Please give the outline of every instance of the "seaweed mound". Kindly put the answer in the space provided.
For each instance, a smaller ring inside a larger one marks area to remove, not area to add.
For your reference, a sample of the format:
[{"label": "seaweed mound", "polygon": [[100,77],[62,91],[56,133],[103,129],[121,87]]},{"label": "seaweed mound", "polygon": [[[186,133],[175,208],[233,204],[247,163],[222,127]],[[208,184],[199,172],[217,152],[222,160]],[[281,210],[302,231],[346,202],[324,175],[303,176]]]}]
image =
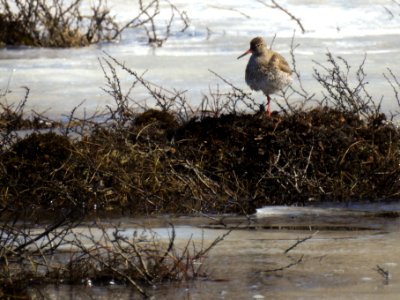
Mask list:
[{"label": "seaweed mound", "polygon": [[119,127],[98,127],[78,141],[53,133],[40,134],[36,133],[20,139],[1,155],[1,167],[2,204],[23,207],[30,204],[49,210],[79,207],[86,211],[111,211],[135,214],[208,212],[217,213],[252,213],[256,207],[271,204],[304,204],[311,201],[342,201],[396,199],[399,188],[400,161],[399,150],[399,130],[381,114],[366,120],[351,112],[321,106],[309,111],[283,115],[275,114],[271,119],[262,114],[228,114],[217,117],[194,118],[180,125],[172,114],[160,111],[151,110],[135,117],[129,126]]}]

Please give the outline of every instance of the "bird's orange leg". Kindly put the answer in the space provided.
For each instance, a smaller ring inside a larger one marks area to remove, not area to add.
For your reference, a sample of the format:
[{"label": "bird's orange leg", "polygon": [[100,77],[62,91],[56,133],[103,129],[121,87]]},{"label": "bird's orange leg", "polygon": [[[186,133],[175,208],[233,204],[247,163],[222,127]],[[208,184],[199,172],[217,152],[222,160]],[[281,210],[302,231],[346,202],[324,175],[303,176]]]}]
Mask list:
[{"label": "bird's orange leg", "polygon": [[267,106],[268,106],[267,109],[268,117],[272,116],[271,115],[271,110],[270,105],[271,99],[269,95],[267,95],[267,101],[268,99]]}]

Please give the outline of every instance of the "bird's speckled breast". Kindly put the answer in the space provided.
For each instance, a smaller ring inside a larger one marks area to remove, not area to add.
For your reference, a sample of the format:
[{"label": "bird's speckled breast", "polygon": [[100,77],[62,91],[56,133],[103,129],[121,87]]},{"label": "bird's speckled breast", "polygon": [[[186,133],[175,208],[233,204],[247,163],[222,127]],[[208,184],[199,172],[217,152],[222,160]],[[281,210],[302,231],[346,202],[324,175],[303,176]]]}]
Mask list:
[{"label": "bird's speckled breast", "polygon": [[245,78],[246,82],[252,90],[261,90],[267,95],[274,93],[283,89],[292,82],[290,74],[281,71],[277,68],[270,65],[264,56],[258,56],[252,55],[250,58],[246,68],[246,73]]}]

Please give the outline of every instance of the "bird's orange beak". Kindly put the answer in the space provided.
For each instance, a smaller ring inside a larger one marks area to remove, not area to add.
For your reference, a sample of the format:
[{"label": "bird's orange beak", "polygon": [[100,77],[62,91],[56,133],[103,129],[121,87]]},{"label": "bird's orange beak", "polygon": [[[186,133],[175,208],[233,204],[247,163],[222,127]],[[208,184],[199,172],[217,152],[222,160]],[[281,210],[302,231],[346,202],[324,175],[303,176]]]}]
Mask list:
[{"label": "bird's orange beak", "polygon": [[251,54],[252,52],[250,48],[249,50],[248,50],[238,57],[236,58],[239,59],[248,54]]}]

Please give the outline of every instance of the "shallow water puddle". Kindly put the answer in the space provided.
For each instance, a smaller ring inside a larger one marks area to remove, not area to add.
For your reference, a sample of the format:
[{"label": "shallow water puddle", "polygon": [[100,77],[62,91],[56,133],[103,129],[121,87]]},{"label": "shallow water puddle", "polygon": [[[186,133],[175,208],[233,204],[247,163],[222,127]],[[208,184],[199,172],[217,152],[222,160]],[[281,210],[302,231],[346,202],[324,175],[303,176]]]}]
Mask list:
[{"label": "shallow water puddle", "polygon": [[[387,207],[382,205],[371,207],[366,206],[346,208],[292,208],[276,207],[258,211],[258,215],[248,220],[236,217],[225,217],[222,222],[214,222],[209,219],[195,218],[131,220],[118,220],[127,235],[131,234],[141,224],[151,227],[161,239],[167,240],[172,233],[165,222],[174,222],[178,245],[184,245],[190,237],[198,245],[211,243],[214,239],[227,231],[220,223],[236,228],[225,239],[212,250],[205,261],[208,278],[186,283],[164,284],[148,291],[154,299],[327,299],[375,299],[379,296],[385,299],[397,299],[400,292],[400,222],[396,215],[400,210],[398,205]],[[88,287],[59,285],[45,287],[43,294],[52,299],[86,299],[90,297],[97,299],[140,299],[140,295],[124,286],[113,285]],[[309,237],[304,242],[295,243]]]}]

